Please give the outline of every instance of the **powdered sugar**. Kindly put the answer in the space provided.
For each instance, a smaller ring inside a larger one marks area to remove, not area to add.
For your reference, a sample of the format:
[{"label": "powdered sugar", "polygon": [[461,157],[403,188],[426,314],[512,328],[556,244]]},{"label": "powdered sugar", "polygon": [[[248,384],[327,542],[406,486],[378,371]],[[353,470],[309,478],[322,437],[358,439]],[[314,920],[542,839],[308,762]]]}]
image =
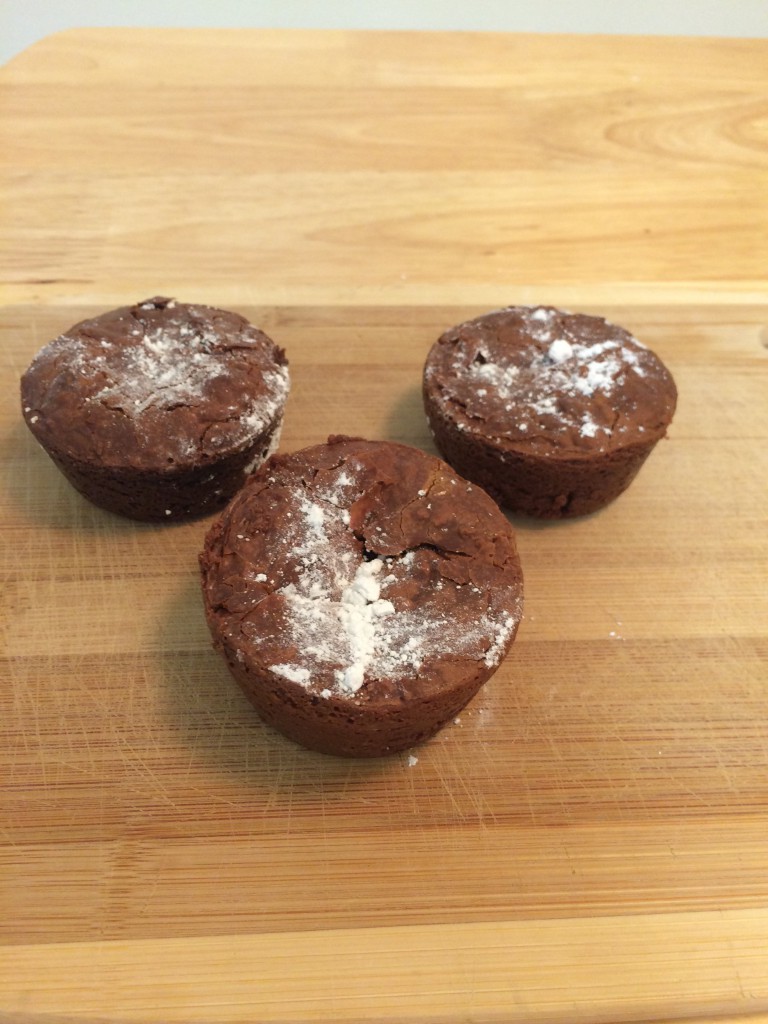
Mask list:
[{"label": "powdered sugar", "polygon": [[395,608],[391,601],[380,598],[381,585],[376,578],[384,564],[379,558],[358,565],[353,580],[343,590],[340,601],[339,618],[349,643],[352,664],[336,673],[337,681],[344,692],[355,692],[362,685],[367,667],[376,651],[377,641],[377,627],[380,619],[395,614]]},{"label": "powdered sugar", "polygon": [[471,364],[470,373],[475,380],[491,385],[499,396],[503,398],[509,396],[512,385],[519,372],[517,366],[501,366],[495,363],[486,361],[482,362],[475,361]]},{"label": "powdered sugar", "polygon": [[[227,373],[227,350],[216,346],[223,340],[213,331],[194,332],[188,324],[183,323],[173,332],[159,328],[145,334],[136,345],[121,348],[117,354],[119,362],[107,354],[95,358],[95,368],[114,380],[93,395],[93,400],[119,405],[127,413],[138,416],[151,408],[164,409],[197,403],[204,399],[206,387],[216,378]],[[288,376],[286,366],[263,372],[262,379],[266,393],[256,401],[248,401],[240,419],[245,432],[249,434],[259,433],[274,415],[284,400],[288,389]],[[119,372],[114,374],[116,364]]]},{"label": "powdered sugar", "polygon": [[558,338],[550,345],[547,353],[550,360],[555,363],[561,363],[573,357],[573,347],[565,338]]},{"label": "powdered sugar", "polygon": [[[93,395],[93,400],[120,405],[124,411],[137,416],[153,405],[162,408],[199,401],[203,393],[203,386],[222,371],[221,359],[211,351],[206,338],[202,335],[194,347],[179,337],[159,329],[143,336],[137,345],[121,348],[122,374]],[[107,354],[94,358],[95,367],[109,376],[113,361]]]},{"label": "powdered sugar", "polygon": [[[322,675],[325,692],[351,697],[372,678],[402,679],[417,674],[423,664],[440,657],[472,659],[493,668],[500,661],[519,618],[506,607],[493,607],[488,596],[469,584],[459,585],[446,578],[431,586],[421,583],[420,601],[403,601],[402,581],[417,577],[419,559],[434,558],[434,552],[407,551],[395,556],[371,556],[361,550],[348,529],[349,511],[338,503],[339,488],[328,488],[336,499],[319,504],[298,488],[291,496],[291,504],[299,508],[287,533],[287,551],[275,555],[280,564],[299,564],[299,573],[274,591],[283,608],[280,648],[295,651],[290,664],[308,671],[302,680],[294,673],[290,678],[305,685]],[[476,610],[457,625],[442,597],[444,588],[453,588],[457,605]],[[282,662],[269,667],[285,676]]]},{"label": "powdered sugar", "polygon": [[[484,422],[495,417],[498,434],[506,432],[501,409],[508,415],[510,434],[536,436],[543,430],[569,430],[587,439],[609,437],[612,431],[611,400],[628,376],[645,377],[649,354],[643,345],[625,331],[595,319],[591,330],[603,332],[603,336],[583,337],[569,314],[561,315],[551,307],[510,307],[490,315],[479,328],[476,321],[471,321],[457,329],[457,342],[451,350],[450,371],[461,388],[454,394],[469,418],[459,417],[454,426],[460,430],[469,430],[474,415]],[[518,318],[519,330],[532,340],[529,344],[506,346],[495,342],[493,317],[512,313]],[[601,415],[583,415],[584,399],[609,399],[600,403]],[[451,379],[446,377],[441,386],[442,401],[451,401],[454,395]]]},{"label": "powdered sugar", "polygon": [[498,663],[517,624],[517,619],[510,615],[503,619],[498,623],[496,632],[494,636],[493,642],[486,652],[484,658],[485,664],[491,667]]},{"label": "powdered sugar", "polygon": [[586,437],[595,437],[600,428],[588,414],[585,414],[583,418],[580,430],[582,435]]},{"label": "powdered sugar", "polygon": [[310,673],[307,668],[295,665],[287,664],[279,664],[271,666],[271,670],[277,674],[294,682],[304,685],[310,682]]},{"label": "powdered sugar", "polygon": [[[187,307],[195,318],[191,322],[183,312],[160,325],[149,326],[140,319],[126,322],[119,333],[113,326],[100,338],[95,333],[99,321],[90,322],[83,335],[62,335],[38,355],[42,359],[56,359],[65,370],[76,373],[84,382],[92,382],[85,401],[114,409],[140,423],[144,417],[162,415],[184,406],[204,406],[215,393],[215,423],[225,423],[229,443],[244,446],[278,419],[290,386],[288,368],[281,364],[264,370],[258,378],[258,393],[236,394],[222,419],[221,396],[225,388],[235,388],[242,371],[232,361],[248,359],[242,353],[262,351],[271,359],[271,342],[248,324],[234,337],[204,321],[202,307]],[[179,436],[174,444],[182,456],[190,439]],[[139,309],[153,310],[154,302],[146,302]]]},{"label": "powdered sugar", "polygon": [[530,310],[528,316],[528,328],[532,337],[541,342],[547,342],[552,338],[556,315],[556,311],[550,307],[535,307]]}]

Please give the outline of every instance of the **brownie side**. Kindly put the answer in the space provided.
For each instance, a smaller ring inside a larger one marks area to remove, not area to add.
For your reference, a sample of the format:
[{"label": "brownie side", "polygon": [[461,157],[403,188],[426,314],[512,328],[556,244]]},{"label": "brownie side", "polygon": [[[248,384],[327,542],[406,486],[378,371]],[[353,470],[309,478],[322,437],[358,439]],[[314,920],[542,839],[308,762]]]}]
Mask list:
[{"label": "brownie side", "polygon": [[260,466],[277,447],[282,427],[282,414],[245,449],[222,458],[196,466],[170,466],[161,472],[99,465],[78,460],[50,445],[47,454],[73,487],[92,504],[116,514],[139,521],[165,521],[182,520],[208,515],[221,510],[244,482],[254,466]]},{"label": "brownie side", "polygon": [[426,392],[424,399],[428,419],[437,448],[455,470],[485,489],[500,505],[522,515],[553,519],[574,517],[598,511],[615,499],[631,484],[656,443],[639,443],[606,453],[596,453],[590,458],[548,458],[499,446],[473,433],[459,431],[440,406],[432,402],[432,396]]},{"label": "brownie side", "polygon": [[402,697],[375,705],[334,695],[307,694],[305,687],[275,675],[254,662],[239,659],[237,649],[223,641],[215,644],[225,659],[231,673],[262,719],[288,738],[311,750],[336,756],[360,758],[374,758],[406,750],[428,740],[454,719],[476,694],[493,672],[487,668],[474,675],[466,674],[461,683],[441,692],[418,698]]}]

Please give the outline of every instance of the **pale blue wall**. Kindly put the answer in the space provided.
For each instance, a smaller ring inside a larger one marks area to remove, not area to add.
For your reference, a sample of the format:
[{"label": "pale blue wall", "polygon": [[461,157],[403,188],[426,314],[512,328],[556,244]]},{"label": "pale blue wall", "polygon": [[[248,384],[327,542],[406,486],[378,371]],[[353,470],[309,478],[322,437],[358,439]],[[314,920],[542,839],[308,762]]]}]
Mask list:
[{"label": "pale blue wall", "polygon": [[451,29],[518,31],[739,36],[768,37],[768,0],[473,0],[313,0],[130,0],[0,0],[0,61],[4,61],[43,36],[65,28],[91,26],[282,27],[339,28]]}]

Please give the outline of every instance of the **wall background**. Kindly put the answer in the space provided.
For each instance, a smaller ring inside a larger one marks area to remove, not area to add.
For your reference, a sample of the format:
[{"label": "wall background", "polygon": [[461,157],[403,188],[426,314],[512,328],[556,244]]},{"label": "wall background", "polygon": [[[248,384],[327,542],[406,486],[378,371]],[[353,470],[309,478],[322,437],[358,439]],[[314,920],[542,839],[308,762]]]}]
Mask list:
[{"label": "wall background", "polygon": [[136,26],[141,27],[272,27],[471,30],[541,32],[741,36],[762,37],[768,35],[768,0],[474,0],[256,0],[99,0],[0,0],[0,61],[5,62],[33,42],[53,32],[74,27]]}]

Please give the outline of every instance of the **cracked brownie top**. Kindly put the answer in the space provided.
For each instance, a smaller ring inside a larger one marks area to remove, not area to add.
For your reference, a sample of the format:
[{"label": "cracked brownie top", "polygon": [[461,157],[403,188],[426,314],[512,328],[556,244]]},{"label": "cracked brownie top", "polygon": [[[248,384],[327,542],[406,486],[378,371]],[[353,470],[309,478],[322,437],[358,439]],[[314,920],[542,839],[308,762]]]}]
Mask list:
[{"label": "cracked brownie top", "polygon": [[289,387],[288,368],[284,353],[263,333],[238,314],[158,297],[80,322],[39,351],[22,380],[22,406],[28,425],[43,446],[84,462],[96,461],[103,466],[161,470],[189,467],[245,449],[261,434],[272,432],[280,420]]},{"label": "cracked brownie top", "polygon": [[332,436],[326,444],[270,459],[245,485],[209,533],[201,560],[207,614],[219,640],[236,658],[310,690],[320,699],[334,697],[370,703],[419,698],[479,672],[489,676],[511,645],[522,611],[522,579],[512,527],[493,501],[482,490],[459,477],[439,458],[400,444]]},{"label": "cracked brownie top", "polygon": [[486,438],[501,447],[537,455],[579,457],[614,450],[631,444],[657,441],[664,433],[675,409],[676,391],[672,377],[658,358],[627,331],[596,316],[568,313],[549,306],[507,307],[466,322],[444,333],[431,349],[425,365],[424,388],[438,408],[455,423],[457,429]]}]

